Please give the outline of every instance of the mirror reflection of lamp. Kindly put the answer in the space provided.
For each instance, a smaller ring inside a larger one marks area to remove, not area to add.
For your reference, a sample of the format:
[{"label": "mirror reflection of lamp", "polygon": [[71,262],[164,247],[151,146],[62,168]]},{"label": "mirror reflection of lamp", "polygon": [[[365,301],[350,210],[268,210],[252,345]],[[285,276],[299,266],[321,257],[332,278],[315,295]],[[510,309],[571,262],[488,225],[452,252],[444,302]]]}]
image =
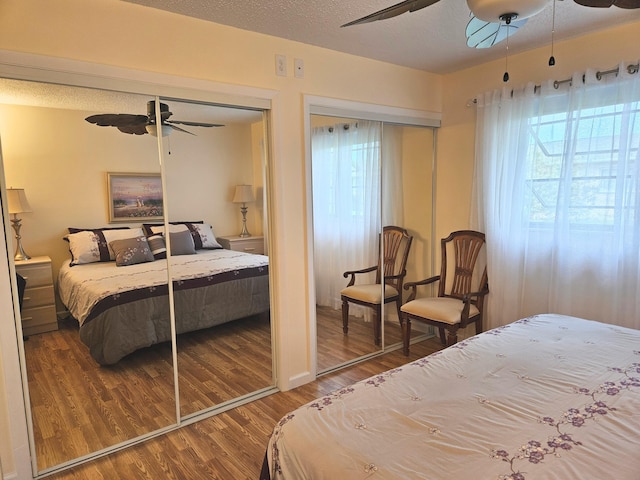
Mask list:
[{"label": "mirror reflection of lamp", "polygon": [[24,189],[18,188],[7,188],[8,208],[9,214],[12,214],[11,222],[15,233],[17,244],[14,260],[18,261],[31,259],[31,257],[25,253],[22,245],[20,232],[21,226],[21,220],[18,216],[18,214],[32,212],[31,208],[27,200]]},{"label": "mirror reflection of lamp", "polygon": [[243,218],[243,227],[239,237],[249,237],[252,235],[247,231],[246,220],[246,216],[247,210],[246,203],[253,202],[255,201],[252,185],[237,185],[235,188],[235,193],[232,202],[235,203],[242,203],[241,210]]}]

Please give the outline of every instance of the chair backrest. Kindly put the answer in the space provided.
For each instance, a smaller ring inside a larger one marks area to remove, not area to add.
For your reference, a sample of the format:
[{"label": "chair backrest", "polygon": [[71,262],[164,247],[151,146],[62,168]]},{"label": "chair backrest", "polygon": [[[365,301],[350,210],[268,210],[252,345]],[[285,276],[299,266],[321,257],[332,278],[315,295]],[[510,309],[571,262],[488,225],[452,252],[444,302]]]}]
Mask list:
[{"label": "chair backrest", "polygon": [[468,230],[454,231],[447,237],[441,240],[442,262],[438,296],[461,298],[466,294],[482,290],[488,283],[486,264],[486,258],[482,258],[483,262],[479,261],[480,254],[485,244],[485,237],[484,233]]},{"label": "chair backrest", "polygon": [[385,283],[392,286],[401,292],[404,278],[406,275],[406,266],[411,245],[413,238],[405,229],[395,226],[385,226],[381,235],[382,245],[382,270],[380,267],[380,256],[378,262],[378,267],[376,275],[376,283],[381,283],[381,271],[384,272]]}]

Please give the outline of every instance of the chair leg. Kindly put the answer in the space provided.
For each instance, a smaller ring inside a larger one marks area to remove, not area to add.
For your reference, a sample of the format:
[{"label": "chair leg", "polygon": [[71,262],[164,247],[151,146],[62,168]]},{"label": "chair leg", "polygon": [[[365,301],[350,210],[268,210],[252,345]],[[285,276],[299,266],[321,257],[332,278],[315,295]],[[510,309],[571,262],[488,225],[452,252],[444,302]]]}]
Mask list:
[{"label": "chair leg", "polygon": [[378,308],[375,308],[374,311],[373,325],[374,329],[374,343],[377,347],[381,345],[381,329],[382,319],[381,310],[381,306],[378,306]]},{"label": "chair leg", "polygon": [[342,305],[342,312],[343,328],[343,332],[345,335],[348,334],[348,328],[349,306],[349,302],[345,300],[343,300]]},{"label": "chair leg", "polygon": [[481,317],[477,319],[475,323],[475,330],[476,334],[482,333],[483,332],[482,317]]},{"label": "chair leg", "polygon": [[449,346],[453,345],[457,343],[457,335],[458,325],[453,325],[447,329],[448,331],[448,336],[446,345]]},{"label": "chair leg", "polygon": [[440,339],[441,339],[442,344],[446,346],[447,344],[446,336],[445,335],[445,331],[444,327],[438,327]]},{"label": "chair leg", "polygon": [[401,318],[402,335],[403,343],[403,352],[405,356],[409,356],[409,350],[411,330],[411,321],[408,316],[402,315]]}]

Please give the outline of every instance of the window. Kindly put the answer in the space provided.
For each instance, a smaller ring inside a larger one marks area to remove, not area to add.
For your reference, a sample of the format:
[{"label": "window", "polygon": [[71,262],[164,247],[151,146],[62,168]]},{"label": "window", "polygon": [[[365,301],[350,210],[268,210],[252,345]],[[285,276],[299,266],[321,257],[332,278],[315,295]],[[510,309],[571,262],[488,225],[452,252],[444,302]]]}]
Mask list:
[{"label": "window", "polygon": [[638,148],[640,141],[640,124],[638,103],[585,109],[567,113],[552,114],[531,118],[529,122],[530,139],[527,154],[527,169],[526,173],[528,220],[538,227],[550,224],[558,220],[559,215],[566,215],[566,222],[572,228],[594,229],[611,228],[620,218],[635,219],[637,205],[627,200],[636,196]]}]

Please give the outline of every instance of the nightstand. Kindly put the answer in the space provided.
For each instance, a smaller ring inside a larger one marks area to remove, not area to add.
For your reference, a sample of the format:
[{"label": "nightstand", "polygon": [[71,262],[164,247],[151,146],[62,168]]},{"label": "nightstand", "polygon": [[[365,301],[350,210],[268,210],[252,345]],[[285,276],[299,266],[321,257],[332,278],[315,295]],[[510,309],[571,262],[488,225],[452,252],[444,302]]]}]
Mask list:
[{"label": "nightstand", "polygon": [[16,272],[26,279],[26,284],[21,311],[22,325],[22,331],[25,336],[51,331],[58,329],[52,271],[51,259],[47,256],[40,256],[25,260],[15,262]]},{"label": "nightstand", "polygon": [[244,237],[236,236],[224,236],[216,238],[223,248],[235,251],[257,254],[264,254],[264,236],[258,236]]}]

